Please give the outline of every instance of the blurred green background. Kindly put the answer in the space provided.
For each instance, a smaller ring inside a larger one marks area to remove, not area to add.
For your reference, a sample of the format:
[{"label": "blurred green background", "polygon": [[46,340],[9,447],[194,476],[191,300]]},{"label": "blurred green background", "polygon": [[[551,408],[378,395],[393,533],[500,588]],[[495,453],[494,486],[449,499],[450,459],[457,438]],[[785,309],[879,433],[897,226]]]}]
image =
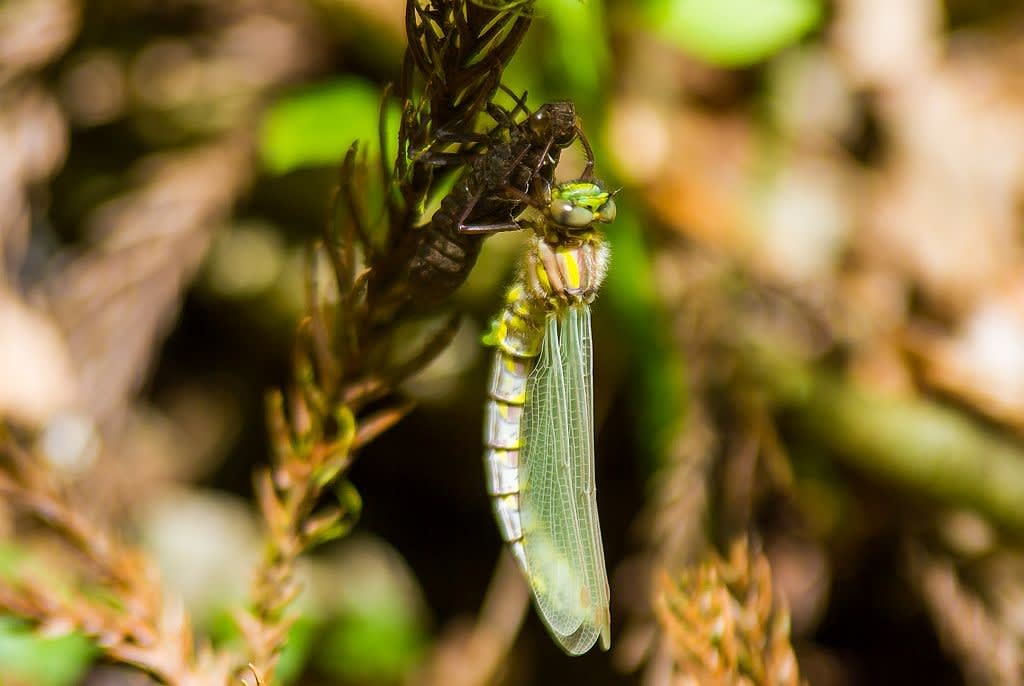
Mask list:
[{"label": "blurred green background", "polygon": [[[506,684],[657,684],[665,660],[648,603],[654,570],[678,570],[739,534],[750,534],[770,560],[777,590],[792,612],[793,643],[804,677],[814,684],[1024,684],[1024,573],[1019,536],[1024,529],[1024,269],[1024,12],[1010,0],[841,0],[541,0],[525,42],[505,74],[505,85],[529,92],[531,105],[571,98],[597,154],[597,174],[620,191],[618,220],[608,229],[614,262],[594,318],[599,502],[613,598],[613,652],[566,659],[531,613],[495,679]],[[73,379],[117,459],[68,467],[155,557],[170,584],[218,642],[238,640],[225,612],[243,597],[259,547],[250,475],[269,455],[263,416],[264,391],[289,383],[292,336],[301,313],[304,247],[322,231],[341,158],[355,140],[380,156],[377,127],[383,89],[400,78],[404,4],[396,0],[9,0],[0,7],[0,126],[11,153],[0,208],[4,284],[0,307],[20,307],[0,356],[33,350],[32,374],[0,391],[0,414],[45,434]],[[362,516],[353,536],[318,552],[303,571],[307,586],[280,676],[294,685],[430,683],[422,671],[480,606],[501,549],[483,486],[480,439],[488,354],[479,341],[511,275],[523,237],[493,238],[453,305],[467,314],[452,347],[404,389],[420,402],[412,415],[364,450],[349,477],[363,498]],[[75,636],[38,639],[19,621],[0,617],[0,685],[140,684]],[[2,570],[34,555],[4,507]],[[561,178],[580,173],[582,154],[564,155]],[[36,321],[55,326],[53,357]],[[385,116],[390,141],[398,127],[397,103]]]}]

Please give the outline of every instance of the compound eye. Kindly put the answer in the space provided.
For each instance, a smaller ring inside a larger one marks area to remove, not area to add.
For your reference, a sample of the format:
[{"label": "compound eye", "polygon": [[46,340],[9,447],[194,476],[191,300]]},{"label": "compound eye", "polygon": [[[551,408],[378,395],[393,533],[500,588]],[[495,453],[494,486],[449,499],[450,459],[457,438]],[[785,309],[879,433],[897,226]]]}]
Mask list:
[{"label": "compound eye", "polygon": [[604,223],[610,223],[616,218],[617,212],[617,208],[614,199],[610,199],[598,209],[597,216],[598,220]]},{"label": "compound eye", "polygon": [[594,220],[594,213],[585,207],[575,205],[570,202],[562,200],[552,202],[552,215],[556,222],[564,226],[572,228],[584,228],[590,225]]},{"label": "compound eye", "polygon": [[531,130],[536,134],[542,136],[548,133],[550,126],[549,116],[545,111],[541,110],[532,115],[529,119],[529,125]]},{"label": "compound eye", "polygon": [[549,205],[549,214],[557,223],[565,225],[563,219],[568,217],[571,213],[574,207],[572,203],[566,200],[557,199],[551,201]]}]

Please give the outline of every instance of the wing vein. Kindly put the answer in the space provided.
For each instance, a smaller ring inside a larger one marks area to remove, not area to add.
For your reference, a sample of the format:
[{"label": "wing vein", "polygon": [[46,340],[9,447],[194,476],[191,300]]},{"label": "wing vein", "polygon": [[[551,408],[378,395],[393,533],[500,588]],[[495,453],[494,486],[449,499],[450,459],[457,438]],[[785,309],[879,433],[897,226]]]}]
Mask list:
[{"label": "wing vein", "polygon": [[589,307],[580,304],[547,319],[541,353],[527,384],[527,402],[523,420],[524,442],[520,504],[524,533],[524,548],[529,566],[530,584],[542,618],[556,640],[572,655],[587,651],[600,635],[605,646],[608,642],[608,589],[596,505],[592,387],[592,353]]}]

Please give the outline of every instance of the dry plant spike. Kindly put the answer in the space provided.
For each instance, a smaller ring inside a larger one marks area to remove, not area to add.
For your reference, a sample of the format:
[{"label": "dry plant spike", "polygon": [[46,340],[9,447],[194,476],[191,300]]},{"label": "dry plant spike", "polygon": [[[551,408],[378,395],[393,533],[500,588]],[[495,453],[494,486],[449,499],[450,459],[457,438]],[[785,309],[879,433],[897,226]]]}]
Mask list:
[{"label": "dry plant spike", "polygon": [[[367,261],[374,261],[374,247],[365,220],[367,213],[355,191],[360,185],[360,181],[365,179],[365,160],[360,160],[358,142],[349,149],[342,164],[339,181],[339,187],[335,197],[332,218],[342,251],[337,262],[336,277],[339,284],[352,283],[355,266],[355,248],[357,244],[366,251]],[[334,242],[328,240],[328,245],[334,246]]]},{"label": "dry plant spike", "polygon": [[353,447],[358,448],[370,442],[396,424],[410,412],[415,406],[414,402],[408,401],[401,405],[383,410],[368,417],[361,422],[353,443]]},{"label": "dry plant spike", "polygon": [[388,385],[383,379],[371,377],[356,381],[348,385],[342,398],[343,403],[351,407],[358,407],[368,402],[378,399],[388,392]]},{"label": "dry plant spike", "polygon": [[290,413],[285,411],[284,393],[270,393],[267,402],[267,422],[274,448],[274,463],[272,468],[258,472],[255,478],[256,497],[267,527],[267,551],[256,573],[250,610],[236,613],[236,621],[250,650],[253,666],[265,682],[272,683],[278,660],[289,630],[298,616],[288,608],[302,589],[294,576],[298,558],[312,547],[348,533],[358,514],[358,497],[339,497],[337,505],[316,511],[319,499],[350,465],[357,436],[357,422],[351,410],[344,404],[333,404],[325,391],[318,386],[320,376],[310,361],[299,352],[296,367],[296,388],[291,393]]},{"label": "dry plant spike", "polygon": [[56,578],[41,578],[26,571],[0,577],[0,610],[34,621],[45,632],[78,631],[90,639],[110,659],[138,667],[170,686],[224,686],[240,657],[229,652],[215,651],[207,644],[197,641],[181,599],[167,597],[150,563],[139,552],[121,543],[116,535],[92,524],[69,502],[43,462],[20,447],[4,432],[0,432],[0,496],[22,511],[43,522],[58,539],[81,555],[83,567],[67,570],[70,578],[62,585]]},{"label": "dry plant spike", "polygon": [[798,686],[802,684],[796,659],[789,641],[788,613],[773,604],[770,566],[766,558],[758,553],[751,556],[747,541],[741,539],[734,543],[727,561],[712,553],[700,566],[685,572],[676,580],[663,572],[658,580],[654,600],[654,608],[667,647],[673,658],[675,675],[685,683],[731,686]]},{"label": "dry plant spike", "polygon": [[528,610],[530,601],[529,591],[509,553],[504,549],[498,560],[476,621],[470,627],[461,621],[454,622],[443,633],[420,669],[408,682],[412,686],[483,686],[494,683],[501,672]]},{"label": "dry plant spike", "polygon": [[333,355],[330,346],[328,323],[329,315],[320,297],[320,281],[318,277],[318,257],[323,249],[322,244],[313,244],[307,248],[305,274],[306,308],[307,316],[303,321],[299,331],[299,339],[307,339],[307,346],[318,371],[321,383],[329,393],[336,388],[342,373],[344,362]]},{"label": "dry plant spike", "polygon": [[435,124],[446,127],[471,121],[477,112],[490,101],[500,82],[501,71],[517,48],[530,24],[529,13],[510,11],[501,7],[485,8],[464,0],[411,0],[407,3],[406,26],[409,43],[408,55],[429,82],[431,117]]},{"label": "dry plant spike", "polygon": [[387,122],[388,107],[394,88],[393,83],[387,83],[384,88],[381,97],[380,106],[378,112],[378,134],[379,166],[381,185],[385,196],[389,196],[393,191],[396,185],[393,169],[389,164],[387,152],[389,148],[389,142]]},{"label": "dry plant spike", "polygon": [[[409,150],[452,146],[452,142],[433,140],[439,130],[464,138],[474,133],[476,114],[489,104],[500,84],[501,72],[525,33],[530,18],[519,13],[474,6],[465,0],[411,0],[406,4],[410,44],[400,90],[404,110],[398,136],[398,157],[392,170],[381,160],[385,206],[377,219],[362,202],[371,180],[365,156],[353,145],[341,165],[339,189],[332,205],[323,246],[337,299],[328,298],[318,279],[317,249],[310,250],[306,275],[306,315],[296,339],[293,383],[287,391],[270,394],[267,405],[267,422],[274,451],[274,464],[255,476],[256,497],[267,524],[267,552],[256,573],[250,610],[237,616],[252,658],[250,673],[271,684],[280,652],[295,615],[288,607],[300,589],[294,574],[298,558],[312,547],[348,533],[361,509],[357,492],[343,478],[358,449],[390,428],[412,409],[412,403],[398,399],[361,417],[365,403],[388,398],[400,382],[421,370],[449,345],[458,327],[458,316],[451,317],[418,348],[407,350],[390,289],[403,289],[389,280],[408,253],[402,238],[410,235],[432,186],[433,170],[428,159],[406,160]],[[390,93],[386,91],[381,109],[380,146],[386,152],[385,106]],[[416,67],[424,81],[421,95],[413,97]],[[318,504],[334,488],[337,502],[326,507]]]}]

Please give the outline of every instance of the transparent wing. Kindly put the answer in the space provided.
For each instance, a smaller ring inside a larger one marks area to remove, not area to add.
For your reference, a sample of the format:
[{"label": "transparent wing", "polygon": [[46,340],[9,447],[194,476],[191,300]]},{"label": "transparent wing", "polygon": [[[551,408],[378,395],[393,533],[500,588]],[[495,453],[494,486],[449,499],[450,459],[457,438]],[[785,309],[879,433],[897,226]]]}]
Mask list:
[{"label": "transparent wing", "polygon": [[582,568],[584,575],[584,587],[590,608],[591,621],[586,633],[578,637],[587,650],[600,633],[603,648],[608,649],[610,642],[609,591],[596,501],[591,318],[589,306],[583,305],[570,309],[561,324],[561,348],[563,373],[567,389],[569,446],[571,451],[576,511],[580,539]]},{"label": "transparent wing", "polygon": [[548,318],[540,356],[527,384],[527,404],[524,411],[520,509],[524,534],[523,543],[529,571],[529,580],[540,615],[556,640],[572,655],[587,651],[600,634],[607,646],[608,626],[608,590],[596,513],[593,465],[590,322],[587,307],[569,308],[560,320]]}]

